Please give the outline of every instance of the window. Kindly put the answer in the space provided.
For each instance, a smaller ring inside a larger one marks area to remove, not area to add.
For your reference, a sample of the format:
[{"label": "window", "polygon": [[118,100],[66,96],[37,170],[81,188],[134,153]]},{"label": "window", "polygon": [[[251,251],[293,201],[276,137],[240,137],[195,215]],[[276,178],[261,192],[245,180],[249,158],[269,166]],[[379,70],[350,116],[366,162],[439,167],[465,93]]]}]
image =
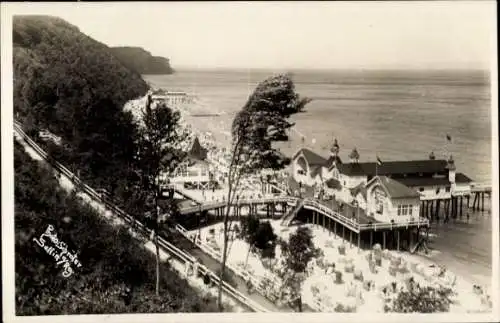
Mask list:
[{"label": "window", "polygon": [[408,213],[411,217],[412,213],[413,205],[409,205],[408,212]]},{"label": "window", "polygon": [[408,210],[408,206],[407,205],[403,205],[402,208],[402,215],[407,215]]},{"label": "window", "polygon": [[424,190],[424,187],[420,187],[419,190],[421,192],[425,191]]},{"label": "window", "polygon": [[446,192],[450,192],[451,189],[450,186],[447,186],[445,190]]},{"label": "window", "polygon": [[402,215],[402,206],[400,205],[398,205],[397,214],[398,216]]},{"label": "window", "polygon": [[346,186],[346,181],[345,182],[344,180],[343,185]]}]

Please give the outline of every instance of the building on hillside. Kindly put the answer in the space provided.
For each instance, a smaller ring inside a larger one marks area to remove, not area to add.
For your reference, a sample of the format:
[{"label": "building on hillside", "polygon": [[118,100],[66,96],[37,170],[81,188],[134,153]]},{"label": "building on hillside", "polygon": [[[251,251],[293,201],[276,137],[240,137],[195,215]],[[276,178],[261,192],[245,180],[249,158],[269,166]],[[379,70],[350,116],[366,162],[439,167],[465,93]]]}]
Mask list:
[{"label": "building on hillside", "polygon": [[212,179],[210,169],[210,165],[206,159],[207,157],[207,150],[202,147],[197,137],[196,136],[188,154],[184,161],[177,167],[170,181],[175,184],[181,184],[187,187],[202,189],[207,189]]},{"label": "building on hillside", "polygon": [[[454,160],[452,156],[447,160],[438,160],[432,155],[426,160],[393,161],[377,162],[359,162],[359,154],[355,148],[349,155],[350,161],[344,164],[338,156],[339,148],[336,139],[331,150],[331,156],[327,159],[306,148],[300,149],[292,159],[292,176],[294,180],[307,186],[322,185],[328,193],[334,194],[336,198],[347,203],[357,202],[361,207],[366,204],[366,187],[371,180],[377,176],[385,176],[417,192],[422,200],[445,200],[460,196],[469,196],[471,192],[471,186],[472,180],[463,173],[457,173]],[[317,173],[322,174],[319,179]]]},{"label": "building on hillside", "polygon": [[366,214],[381,222],[392,222],[397,223],[408,222],[412,222],[418,219],[420,210],[420,194],[414,190],[404,185],[397,181],[385,176],[374,176],[366,185]]}]

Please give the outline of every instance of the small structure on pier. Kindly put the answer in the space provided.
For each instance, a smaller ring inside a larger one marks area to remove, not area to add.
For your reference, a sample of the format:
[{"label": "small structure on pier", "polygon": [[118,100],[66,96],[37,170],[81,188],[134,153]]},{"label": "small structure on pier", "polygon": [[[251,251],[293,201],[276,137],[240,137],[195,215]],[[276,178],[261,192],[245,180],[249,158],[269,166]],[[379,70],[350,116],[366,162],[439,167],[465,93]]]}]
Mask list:
[{"label": "small structure on pier", "polygon": [[176,169],[170,181],[175,184],[180,184],[190,186],[199,189],[207,189],[211,181],[210,166],[206,159],[207,157],[207,150],[201,146],[199,140],[196,136],[187,157]]},{"label": "small structure on pier", "polygon": [[185,92],[175,91],[169,91],[162,89],[156,89],[151,91],[150,90],[151,99],[155,102],[163,102],[169,105],[176,105],[181,104],[193,102],[193,98]]}]

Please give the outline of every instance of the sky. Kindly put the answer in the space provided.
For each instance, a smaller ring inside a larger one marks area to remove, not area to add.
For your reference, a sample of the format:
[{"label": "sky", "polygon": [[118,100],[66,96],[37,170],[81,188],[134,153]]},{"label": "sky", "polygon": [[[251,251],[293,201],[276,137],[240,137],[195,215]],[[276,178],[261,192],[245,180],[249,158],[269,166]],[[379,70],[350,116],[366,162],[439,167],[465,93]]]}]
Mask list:
[{"label": "sky", "polygon": [[110,46],[140,46],[155,55],[169,58],[174,68],[307,68],[328,69],[333,68],[354,69],[489,69],[496,38],[496,4],[492,1],[451,1],[437,2],[262,2],[258,3],[232,2],[101,3],[31,4],[11,4],[16,13],[47,14],[58,16],[79,27],[82,32]]}]

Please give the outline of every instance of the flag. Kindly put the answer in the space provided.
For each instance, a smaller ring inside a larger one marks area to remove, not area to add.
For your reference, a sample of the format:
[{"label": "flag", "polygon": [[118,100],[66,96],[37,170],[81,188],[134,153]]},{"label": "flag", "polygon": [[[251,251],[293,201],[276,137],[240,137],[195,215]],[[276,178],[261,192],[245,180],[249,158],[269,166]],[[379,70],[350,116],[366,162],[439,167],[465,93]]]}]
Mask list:
[{"label": "flag", "polygon": [[451,136],[448,134],[446,134],[446,138],[448,142],[451,142],[452,140]]},{"label": "flag", "polygon": [[380,166],[382,165],[382,161],[381,160],[377,155],[376,159],[377,157],[377,165]]}]

